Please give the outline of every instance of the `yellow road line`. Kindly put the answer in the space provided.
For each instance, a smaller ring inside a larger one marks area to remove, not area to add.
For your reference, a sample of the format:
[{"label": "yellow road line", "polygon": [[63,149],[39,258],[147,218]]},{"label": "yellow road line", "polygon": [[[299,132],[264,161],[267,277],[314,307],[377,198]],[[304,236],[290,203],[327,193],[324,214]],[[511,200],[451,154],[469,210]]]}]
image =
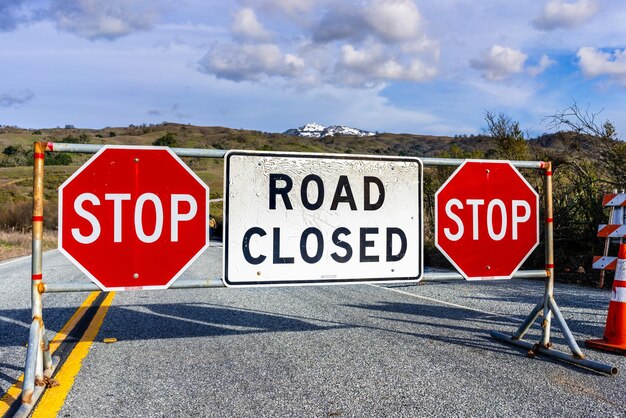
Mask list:
[{"label": "yellow road line", "polygon": [[91,293],[77,310],[70,319],[64,326],[56,335],[52,341],[50,341],[50,350],[51,354],[55,351],[66,338],[83,316],[86,311],[92,304],[99,294],[99,290]]},{"label": "yellow road line", "polygon": [[64,405],[65,400],[71,389],[77,375],[81,368],[83,361],[89,352],[90,348],[98,333],[116,292],[110,292],[98,309],[93,319],[81,339],[69,355],[63,365],[57,372],[54,377],[61,383],[60,385],[46,390],[39,401],[31,416],[32,418],[43,417],[55,417]]},{"label": "yellow road line", "polygon": [[[52,354],[67,337],[67,336],[80,320],[99,294],[99,292],[91,292],[67,322],[50,343],[50,353]],[[11,386],[0,400],[0,416],[4,415],[18,398],[22,390],[22,387],[24,375],[22,374],[12,386]]]},{"label": "yellow road line", "polygon": [[0,401],[0,416],[3,416],[9,409],[12,405],[18,398],[22,390],[22,387],[24,375],[22,374],[12,386],[8,390],[5,394]]}]

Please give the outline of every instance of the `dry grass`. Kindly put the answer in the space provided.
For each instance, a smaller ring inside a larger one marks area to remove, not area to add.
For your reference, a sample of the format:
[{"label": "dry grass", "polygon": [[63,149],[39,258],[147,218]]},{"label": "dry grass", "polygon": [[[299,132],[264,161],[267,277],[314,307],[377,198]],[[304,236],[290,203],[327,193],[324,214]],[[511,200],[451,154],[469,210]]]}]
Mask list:
[{"label": "dry grass", "polygon": [[[32,246],[30,233],[0,231],[0,261],[22,256],[30,255]],[[57,247],[57,238],[55,233],[45,232],[44,235],[43,250],[45,251],[53,249]]]}]

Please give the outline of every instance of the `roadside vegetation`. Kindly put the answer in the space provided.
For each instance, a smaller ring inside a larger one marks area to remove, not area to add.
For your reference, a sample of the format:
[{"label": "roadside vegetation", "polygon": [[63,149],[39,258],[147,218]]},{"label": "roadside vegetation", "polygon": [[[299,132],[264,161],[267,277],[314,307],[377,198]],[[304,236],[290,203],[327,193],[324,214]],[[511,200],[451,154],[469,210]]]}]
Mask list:
[{"label": "roadside vegetation", "polygon": [[[597,225],[608,222],[608,211],[600,207],[604,193],[626,189],[626,143],[620,141],[611,121],[600,121],[600,115],[573,104],[568,108],[544,118],[545,125],[552,132],[531,139],[518,123],[503,113],[486,112],[483,133],[478,135],[435,136],[381,133],[367,138],[340,136],[321,138],[305,138],[257,131],[167,123],[91,130],[72,127],[32,130],[0,125],[0,255],[0,260],[30,253],[30,228],[32,185],[32,142],[39,141],[76,143],[153,145],[176,147],[385,155],[553,161],[554,231],[557,278],[593,284],[598,280],[598,272],[591,269],[593,256],[602,254],[605,241],[596,237]],[[57,222],[57,189],[90,155],[59,153],[45,153],[45,224],[48,248],[54,247]],[[427,167],[424,178],[425,246],[425,265],[449,266],[443,256],[435,249],[433,235],[434,193],[455,169],[450,167]],[[209,185],[212,199],[223,198],[223,161],[219,159],[184,158],[185,162]],[[544,178],[538,170],[521,170],[526,178],[542,194]],[[524,268],[543,268],[544,259],[542,245],[527,261]],[[219,202],[211,205],[211,215],[218,222],[217,235],[221,233],[223,204]],[[613,243],[609,253],[615,255],[617,251]]]}]

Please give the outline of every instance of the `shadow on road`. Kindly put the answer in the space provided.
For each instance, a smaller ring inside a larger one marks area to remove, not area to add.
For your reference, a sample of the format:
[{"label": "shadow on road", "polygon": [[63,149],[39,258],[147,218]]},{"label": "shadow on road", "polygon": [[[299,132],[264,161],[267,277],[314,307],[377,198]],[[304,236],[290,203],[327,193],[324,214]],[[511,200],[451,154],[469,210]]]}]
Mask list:
[{"label": "shadow on road", "polygon": [[202,337],[213,337],[257,333],[280,332],[303,332],[345,328],[351,326],[337,323],[322,325],[293,317],[226,307],[220,307],[201,304],[151,304],[145,305],[111,307],[102,331],[112,333],[120,340],[164,339],[175,338]]},{"label": "shadow on road", "polygon": [[[31,309],[5,309],[0,311],[0,347],[24,346],[28,341],[28,336],[31,319]],[[77,307],[67,307],[61,308],[51,307],[49,308],[44,308],[44,318],[46,329],[50,331],[58,332],[69,318],[75,313]]]},{"label": "shadow on road", "polygon": [[[511,334],[515,332],[525,317],[521,316],[509,318],[450,306],[421,304],[417,303],[381,302],[374,304],[345,305],[349,307],[384,313],[394,314],[394,316],[371,316],[377,319],[389,321],[389,331],[395,332],[406,333],[406,327],[402,327],[404,331],[394,330],[393,323],[401,322],[415,325],[418,332],[409,334],[417,337],[430,339],[442,342],[500,352],[504,350],[494,349],[493,339],[489,335],[490,330],[495,330]],[[588,322],[569,319],[567,324],[575,334],[583,330],[586,334],[591,331],[601,335],[604,329],[600,326],[592,326]],[[566,346],[566,342],[554,321],[551,342],[559,345]],[[539,340],[540,324],[537,320],[525,338],[530,341]],[[449,336],[450,333],[442,332],[441,328],[453,331],[452,334],[465,335],[469,333],[473,337],[467,338],[458,336]],[[423,333],[424,329],[432,329],[431,333]],[[404,316],[398,319],[397,314]]]}]

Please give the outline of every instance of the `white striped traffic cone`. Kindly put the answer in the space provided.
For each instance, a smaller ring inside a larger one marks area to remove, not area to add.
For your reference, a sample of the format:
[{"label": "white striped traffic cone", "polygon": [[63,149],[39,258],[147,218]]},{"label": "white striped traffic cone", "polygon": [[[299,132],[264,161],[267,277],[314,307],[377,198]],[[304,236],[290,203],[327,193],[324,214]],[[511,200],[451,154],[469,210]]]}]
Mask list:
[{"label": "white striped traffic cone", "polygon": [[620,246],[611,298],[609,305],[604,335],[603,339],[597,340],[586,340],[587,347],[626,354],[626,244],[621,244]]}]

